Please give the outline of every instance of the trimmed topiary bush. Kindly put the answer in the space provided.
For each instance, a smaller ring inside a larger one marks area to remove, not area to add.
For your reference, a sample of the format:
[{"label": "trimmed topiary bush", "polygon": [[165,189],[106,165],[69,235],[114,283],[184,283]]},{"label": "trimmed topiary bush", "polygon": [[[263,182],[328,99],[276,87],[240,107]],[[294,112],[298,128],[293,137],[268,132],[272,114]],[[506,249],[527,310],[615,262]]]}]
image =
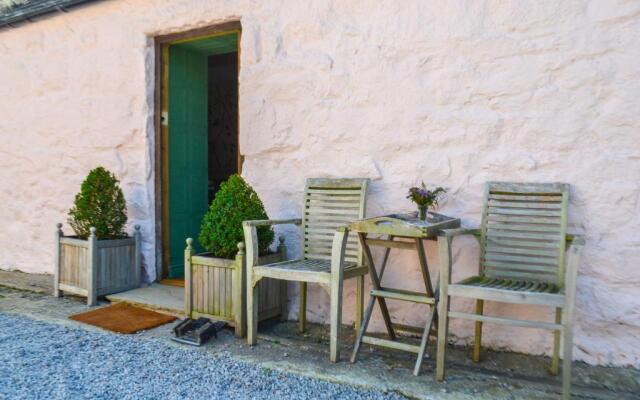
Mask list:
[{"label": "trimmed topiary bush", "polygon": [[114,239],[128,236],[124,231],[127,220],[126,202],[118,181],[114,174],[101,167],[97,167],[89,172],[88,176],[82,183],[80,192],[76,195],[73,208],[70,208],[68,222],[79,238],[86,239],[90,234],[89,230],[92,226],[96,228],[96,236],[100,239]]},{"label": "trimmed topiary bush", "polygon": [[[199,241],[205,250],[212,252],[215,257],[231,259],[235,256],[238,250],[237,246],[238,242],[244,241],[242,222],[246,220],[257,220],[268,219],[262,202],[255,191],[238,175],[231,175],[228,180],[222,183],[202,221],[199,237]],[[257,228],[260,255],[265,254],[274,238],[274,233],[271,227],[263,226]]]}]

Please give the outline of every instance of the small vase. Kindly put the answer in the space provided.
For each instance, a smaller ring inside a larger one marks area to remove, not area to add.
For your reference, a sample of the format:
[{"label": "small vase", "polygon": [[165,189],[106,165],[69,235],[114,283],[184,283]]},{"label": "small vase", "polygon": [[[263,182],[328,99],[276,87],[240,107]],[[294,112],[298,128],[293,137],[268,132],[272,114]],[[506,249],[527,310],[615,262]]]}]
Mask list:
[{"label": "small vase", "polygon": [[419,212],[418,215],[420,220],[425,221],[427,217],[428,210],[428,206],[419,206],[418,208]]}]

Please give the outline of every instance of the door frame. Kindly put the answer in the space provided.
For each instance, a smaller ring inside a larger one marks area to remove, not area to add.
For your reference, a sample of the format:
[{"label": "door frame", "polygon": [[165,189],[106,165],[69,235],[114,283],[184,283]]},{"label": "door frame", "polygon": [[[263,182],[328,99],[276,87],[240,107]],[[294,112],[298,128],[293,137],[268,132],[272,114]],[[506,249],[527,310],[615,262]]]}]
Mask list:
[{"label": "door frame", "polygon": [[[240,20],[231,20],[208,26],[185,31],[156,36],[154,38],[154,54],[155,68],[154,91],[154,130],[155,134],[154,155],[155,235],[156,275],[156,282],[167,276],[168,272],[169,251],[168,238],[168,218],[169,214],[168,195],[168,127],[162,123],[168,115],[168,61],[168,49],[170,44],[234,32],[238,34],[238,73],[240,68],[240,44],[242,30]],[[238,170],[241,174],[242,158],[238,148]],[[239,110],[238,106],[238,137],[240,127]],[[241,94],[238,89],[238,99]]]}]

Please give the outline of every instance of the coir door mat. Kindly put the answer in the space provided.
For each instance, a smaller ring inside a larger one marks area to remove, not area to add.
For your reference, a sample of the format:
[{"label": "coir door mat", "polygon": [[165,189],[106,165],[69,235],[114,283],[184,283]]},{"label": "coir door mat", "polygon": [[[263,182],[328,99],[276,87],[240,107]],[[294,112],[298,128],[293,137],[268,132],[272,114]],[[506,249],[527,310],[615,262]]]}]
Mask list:
[{"label": "coir door mat", "polygon": [[70,316],[70,319],[92,325],[115,332],[127,334],[132,334],[140,331],[149,329],[174,321],[175,317],[137,307],[124,303],[116,303],[116,304],[102,308]]}]

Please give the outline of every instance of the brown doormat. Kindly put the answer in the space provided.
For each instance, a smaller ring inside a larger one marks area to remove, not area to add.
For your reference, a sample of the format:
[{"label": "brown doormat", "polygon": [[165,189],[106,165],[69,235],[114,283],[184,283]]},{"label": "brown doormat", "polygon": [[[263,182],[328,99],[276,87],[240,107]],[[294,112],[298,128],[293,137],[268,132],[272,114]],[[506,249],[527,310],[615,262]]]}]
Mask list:
[{"label": "brown doormat", "polygon": [[116,304],[102,308],[70,316],[69,318],[73,320],[96,326],[115,332],[127,334],[132,334],[144,330],[149,329],[174,321],[176,317],[163,314],[137,307],[124,303],[116,303]]}]

